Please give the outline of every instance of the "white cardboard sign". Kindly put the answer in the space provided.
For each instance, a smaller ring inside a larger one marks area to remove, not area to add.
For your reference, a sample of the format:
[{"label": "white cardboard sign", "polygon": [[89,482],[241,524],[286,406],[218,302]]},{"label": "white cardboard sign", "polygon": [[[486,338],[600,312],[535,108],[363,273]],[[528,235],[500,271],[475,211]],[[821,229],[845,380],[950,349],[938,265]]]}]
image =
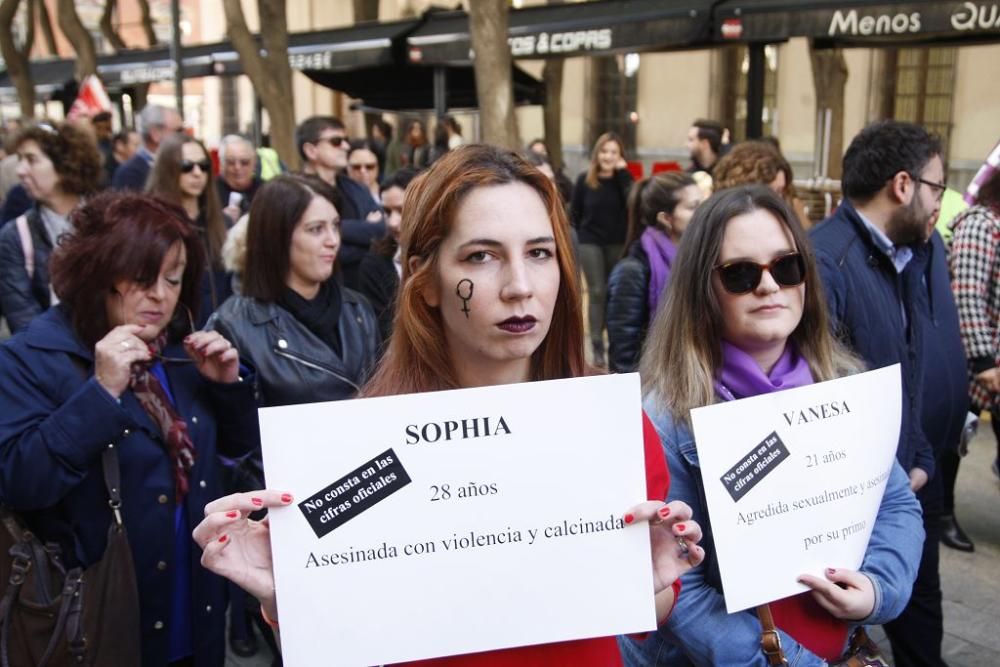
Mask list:
[{"label": "white cardboard sign", "polygon": [[623,512],[647,498],[638,374],[629,374],[264,409],[259,412],[267,486],[294,494],[293,505],[271,511],[272,546],[284,661],[289,666],[382,664],[511,647],[651,630],[656,625],[648,527],[622,525]]}]

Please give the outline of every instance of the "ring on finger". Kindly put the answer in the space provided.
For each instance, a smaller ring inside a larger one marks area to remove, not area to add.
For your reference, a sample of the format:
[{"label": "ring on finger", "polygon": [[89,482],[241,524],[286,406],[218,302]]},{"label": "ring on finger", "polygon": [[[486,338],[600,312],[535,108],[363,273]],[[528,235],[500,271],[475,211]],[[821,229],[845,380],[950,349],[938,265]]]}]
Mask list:
[{"label": "ring on finger", "polygon": [[131,345],[130,341],[126,340],[122,340],[120,344],[123,349],[130,349]]}]

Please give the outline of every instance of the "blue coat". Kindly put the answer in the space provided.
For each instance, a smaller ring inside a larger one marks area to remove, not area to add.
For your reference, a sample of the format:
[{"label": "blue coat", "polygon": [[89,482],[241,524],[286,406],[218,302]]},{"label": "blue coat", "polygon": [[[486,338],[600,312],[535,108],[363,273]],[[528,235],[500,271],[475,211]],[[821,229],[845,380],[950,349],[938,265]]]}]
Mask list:
[{"label": "blue coat", "polygon": [[833,215],[810,232],[831,320],[836,333],[872,370],[901,363],[903,389],[902,421],[897,459],[906,472],[917,466],[933,476],[935,467],[934,451],[922,425],[924,374],[922,362],[924,326],[930,311],[924,277],[930,254],[928,244],[913,245],[914,255],[901,275],[897,273],[890,259],[875,245],[870,232],[849,202],[845,200]]},{"label": "blue coat", "polygon": [[[129,389],[116,401],[92,376],[93,352],[77,338],[62,307],[52,308],[35,319],[26,330],[0,346],[0,499],[20,512],[42,540],[58,542],[68,563],[89,565],[102,557],[111,518],[101,470],[101,451],[110,442],[118,443],[122,483],[123,514],[135,566],[140,602],[143,666],[166,666],[175,556],[175,494],[172,468],[159,431]],[[251,381],[222,385],[206,381],[191,364],[169,365],[166,370],[176,407],[187,423],[196,451],[182,528],[188,535],[202,518],[205,505],[221,495],[217,452],[239,457],[260,442]],[[200,567],[200,552],[194,545],[190,550],[191,619],[195,665],[220,667],[224,662],[225,581]],[[170,356],[184,356],[176,345],[164,352]]]}]

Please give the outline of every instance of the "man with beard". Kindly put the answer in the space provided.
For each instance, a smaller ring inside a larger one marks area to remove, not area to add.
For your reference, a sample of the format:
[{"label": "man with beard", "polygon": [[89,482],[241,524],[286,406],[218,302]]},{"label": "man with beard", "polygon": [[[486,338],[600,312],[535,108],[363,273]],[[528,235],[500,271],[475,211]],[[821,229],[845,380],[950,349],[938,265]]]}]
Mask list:
[{"label": "man with beard", "polygon": [[940,656],[943,627],[938,555],[942,492],[940,479],[934,475],[937,454],[958,441],[967,408],[965,361],[941,237],[933,229],[945,187],[940,142],[917,125],[883,120],[865,127],[853,140],[843,158],[843,201],[836,213],[810,232],[834,330],[871,370],[900,363],[902,380],[902,421],[897,456],[922,504],[926,536],[921,564],[909,604],[900,617],[885,626],[897,665],[945,665]]}]

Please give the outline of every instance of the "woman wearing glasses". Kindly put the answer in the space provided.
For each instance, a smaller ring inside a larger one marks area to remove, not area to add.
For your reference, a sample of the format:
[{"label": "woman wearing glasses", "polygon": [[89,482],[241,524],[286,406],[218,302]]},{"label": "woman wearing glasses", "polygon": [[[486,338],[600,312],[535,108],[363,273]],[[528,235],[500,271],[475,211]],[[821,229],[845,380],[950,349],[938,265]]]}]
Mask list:
[{"label": "woman wearing glasses", "polygon": [[[689,410],[705,405],[798,387],[860,371],[862,364],[835,340],[829,331],[824,299],[810,244],[795,216],[778,195],[765,186],[725,189],[702,204],[685,232],[672,273],[665,304],[653,323],[640,367],[644,383],[644,406],[663,440],[672,482],[668,498],[687,502],[704,527],[707,561],[682,577],[683,593],[667,625],[644,641],[620,638],[627,665],[768,665],[761,647],[761,623],[752,609],[727,615],[704,495],[703,482],[690,425]],[[813,590],[769,604],[788,664],[822,666],[839,661],[853,627],[886,622],[899,614],[908,600],[920,558],[923,535],[920,508],[898,463],[894,463],[860,571],[828,569],[824,579],[802,574],[798,581]]]},{"label": "woman wearing glasses", "polygon": [[182,207],[202,238],[202,246],[206,259],[206,269],[201,285],[201,311],[195,314],[196,324],[200,327],[215,310],[232,294],[231,279],[223,266],[221,253],[227,230],[234,222],[225,217],[221,207],[211,161],[204,146],[199,140],[184,134],[174,134],[164,140],[158,151],[147,182],[146,192],[158,196]]},{"label": "woman wearing glasses", "polygon": [[[92,565],[103,556],[112,519],[102,468],[102,454],[110,443],[117,445],[123,515],[138,589],[142,665],[159,665],[194,659],[194,664],[222,666],[224,657],[225,582],[199,567],[190,536],[206,502],[220,496],[218,456],[239,457],[259,438],[251,378],[243,382],[238,351],[217,332],[192,332],[189,313],[197,309],[198,287],[203,268],[201,241],[181,208],[146,195],[118,193],[95,196],[72,214],[74,230],[54,252],[51,263],[52,284],[61,303],[36,318],[25,331],[0,345],[0,501],[18,511],[43,542],[57,545],[66,568]],[[119,577],[134,576],[122,568]]]},{"label": "woman wearing glasses", "polygon": [[371,196],[374,202],[381,206],[380,185],[380,176],[378,160],[374,146],[368,139],[352,142],[348,155],[348,173],[351,179],[364,187]]}]

